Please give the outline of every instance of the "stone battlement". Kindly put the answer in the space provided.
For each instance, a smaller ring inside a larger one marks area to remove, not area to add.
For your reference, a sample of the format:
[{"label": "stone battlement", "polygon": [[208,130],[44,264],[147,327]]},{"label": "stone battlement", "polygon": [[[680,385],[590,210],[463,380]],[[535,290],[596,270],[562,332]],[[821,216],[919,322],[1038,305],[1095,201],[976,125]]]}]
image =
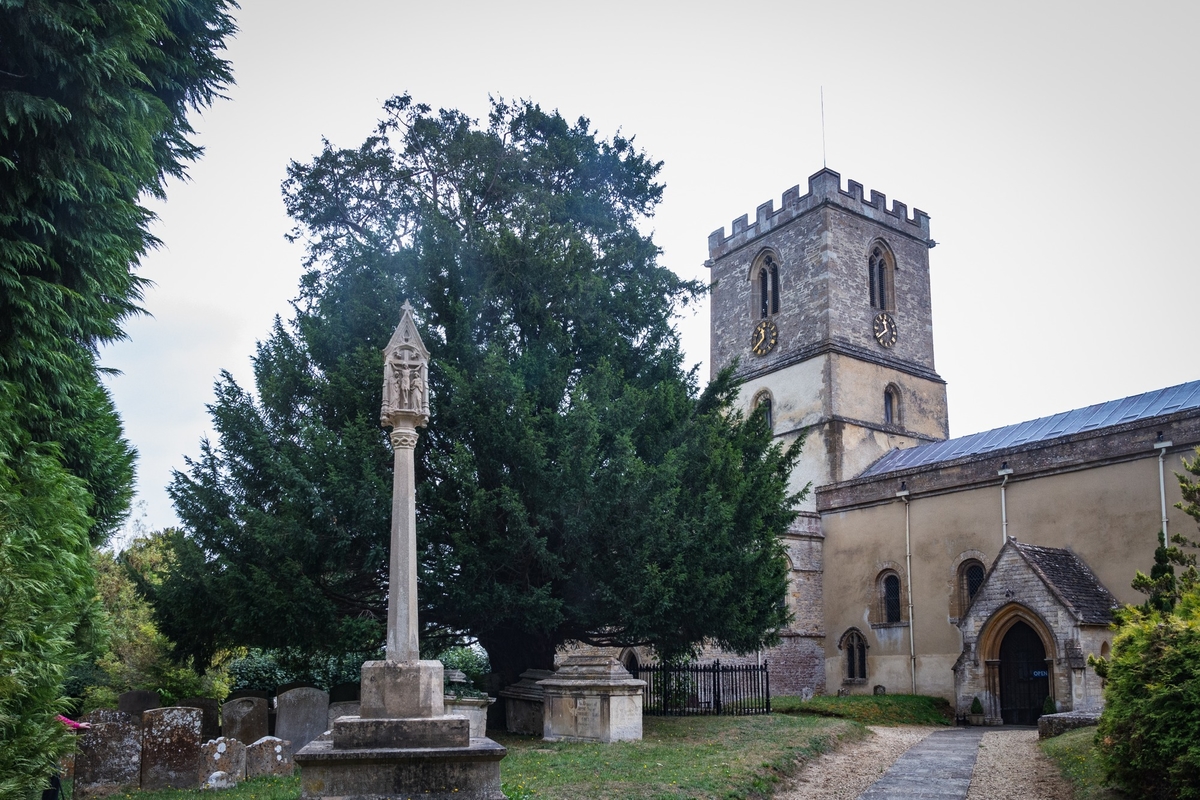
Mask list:
[{"label": "stone battlement", "polygon": [[783,192],[781,209],[775,212],[773,199],[757,207],[755,223],[748,223],[748,214],[732,221],[732,233],[726,237],[723,226],[709,235],[709,260],[714,261],[801,216],[826,205],[833,205],[887,226],[902,234],[929,243],[929,215],[915,207],[910,219],[906,204],[894,200],[889,210],[885,194],[872,190],[869,199],[864,199],[863,185],[852,180],[848,181],[846,190],[841,190],[840,174],[825,168],[808,178],[809,192],[801,197],[798,184]]}]

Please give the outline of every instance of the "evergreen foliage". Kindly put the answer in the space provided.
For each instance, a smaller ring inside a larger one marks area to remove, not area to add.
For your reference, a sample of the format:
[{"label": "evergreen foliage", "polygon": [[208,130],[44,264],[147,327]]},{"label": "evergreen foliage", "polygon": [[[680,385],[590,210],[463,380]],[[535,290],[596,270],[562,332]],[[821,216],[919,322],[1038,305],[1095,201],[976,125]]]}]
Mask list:
[{"label": "evergreen foliage", "polygon": [[[1172,547],[1160,546],[1156,551],[1154,572],[1149,577],[1138,571],[1132,587],[1150,596],[1142,607],[1128,606],[1117,614],[1117,630],[1109,660],[1089,657],[1089,662],[1105,681],[1105,706],[1096,738],[1109,781],[1134,796],[1165,800],[1200,798],[1200,667],[1200,582],[1196,554],[1183,549],[1200,545],[1176,533],[1171,537]],[[1177,505],[1200,522],[1200,483],[1186,475],[1178,475],[1184,501]],[[1200,450],[1196,458],[1183,464],[1190,475],[1200,476]]]},{"label": "evergreen foliage", "polygon": [[96,347],[122,337],[120,322],[136,310],[144,283],[130,269],[155,241],[147,229],[152,215],[137,202],[144,191],[161,197],[166,176],[183,176],[184,164],[198,156],[200,149],[189,141],[188,109],[208,104],[230,79],[229,65],[218,57],[224,37],[233,32],[229,0],[166,0],[99,2],[92,0],[0,1],[0,248],[0,381],[16,387],[19,423],[37,441],[58,442],[67,469],[84,480],[91,495],[92,541],[103,542],[124,518],[130,497],[133,457],[107,393],[97,379]]},{"label": "evergreen foliage", "polygon": [[684,657],[705,639],[744,653],[764,645],[785,622],[786,564],[778,538],[794,517],[786,482],[799,450],[776,447],[760,413],[745,419],[731,409],[736,387],[726,372],[701,393],[683,363],[670,315],[702,290],[657,264],[658,248],[643,230],[662,192],[659,167],[626,138],[599,139],[585,118],[573,124],[528,102],[495,102],[484,126],[455,111],[434,111],[403,96],[389,100],[379,130],[358,149],[325,148],[310,164],[291,164],[284,199],[311,256],[291,325],[278,322],[255,356],[256,397],[222,374],[211,411],[219,441],[208,442],[169,489],[188,533],[173,539],[177,568],[154,597],[164,630],[184,654],[203,661],[223,645],[368,650],[382,641],[393,456],[379,421],[382,350],[410,299],[433,360],[429,374],[432,418],[416,447],[422,642],[431,656],[466,637],[478,640],[507,681],[528,667],[551,667],[555,648],[570,640],[599,644],[653,644],[664,658]]},{"label": "evergreen foliage", "polygon": [[89,562],[87,495],[82,482],[65,471],[52,446],[35,444],[15,425],[11,393],[0,391],[0,797],[23,797],[42,789],[59,756],[71,748],[70,738],[55,716],[68,710],[60,690],[68,668],[76,659],[77,640],[95,632],[92,575]]},{"label": "evergreen foliage", "polygon": [[0,0],[0,472],[0,582],[0,796],[28,796],[43,789],[64,739],[53,714],[66,710],[60,699],[64,679],[97,645],[94,615],[86,614],[93,576],[87,545],[104,543],[125,517],[132,491],[133,455],[110,397],[99,378],[98,347],[121,337],[121,321],[136,311],[144,283],[131,270],[154,241],[148,230],[152,214],[138,203],[143,192],[161,196],[166,176],[182,176],[184,165],[198,155],[186,117],[189,110],[209,103],[230,79],[229,65],[218,57],[224,37],[232,33],[231,0]]}]

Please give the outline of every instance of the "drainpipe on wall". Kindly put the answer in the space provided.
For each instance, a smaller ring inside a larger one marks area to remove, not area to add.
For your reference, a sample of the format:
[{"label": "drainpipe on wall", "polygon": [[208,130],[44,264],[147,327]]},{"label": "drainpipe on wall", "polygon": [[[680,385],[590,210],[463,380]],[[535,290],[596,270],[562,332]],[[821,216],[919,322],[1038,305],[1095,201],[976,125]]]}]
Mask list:
[{"label": "drainpipe on wall", "polygon": [[909,492],[906,487],[906,483],[902,482],[900,491],[896,493],[897,497],[903,500],[905,507],[906,577],[910,649],[911,694],[916,695],[915,669],[916,665],[915,653],[912,587],[913,579],[911,561],[910,517]]},{"label": "drainpipe on wall", "polygon": [[1163,434],[1159,431],[1157,440],[1153,446],[1158,452],[1158,466],[1161,512],[1161,520],[1160,543],[1165,547],[1169,540],[1168,531],[1168,525],[1167,508],[1165,496],[1164,463],[1166,450],[1174,445],[1172,441],[1163,441]]},{"label": "drainpipe on wall", "polygon": [[1008,541],[1007,526],[1006,497],[1006,485],[1009,478],[1013,473],[1013,470],[1009,468],[1007,462],[1003,462],[1002,467],[997,473],[998,475],[1004,477],[1000,486],[1001,494],[1002,528],[1002,545]]}]

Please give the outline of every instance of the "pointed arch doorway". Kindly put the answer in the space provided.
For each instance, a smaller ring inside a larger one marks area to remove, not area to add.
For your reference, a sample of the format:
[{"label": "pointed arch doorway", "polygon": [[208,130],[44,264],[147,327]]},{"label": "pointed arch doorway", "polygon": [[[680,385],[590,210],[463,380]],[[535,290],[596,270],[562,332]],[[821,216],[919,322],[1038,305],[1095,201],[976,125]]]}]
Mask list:
[{"label": "pointed arch doorway", "polygon": [[1017,621],[1006,631],[999,648],[999,681],[1001,714],[1004,724],[1023,725],[1034,725],[1041,715],[1045,699],[1050,695],[1049,668],[1045,648],[1040,636],[1031,626],[1022,621]]}]

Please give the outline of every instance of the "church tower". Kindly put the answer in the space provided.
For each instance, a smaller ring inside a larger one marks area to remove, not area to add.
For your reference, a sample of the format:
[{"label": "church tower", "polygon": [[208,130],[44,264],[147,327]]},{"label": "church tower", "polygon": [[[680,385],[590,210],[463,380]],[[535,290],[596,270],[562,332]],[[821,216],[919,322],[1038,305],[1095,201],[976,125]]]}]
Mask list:
[{"label": "church tower", "polygon": [[[884,195],[874,191],[864,200],[862,184],[852,181],[842,191],[839,174],[825,168],[808,179],[808,194],[801,195],[798,185],[784,192],[780,210],[770,201],[758,207],[753,224],[744,215],[733,222],[729,237],[722,227],[709,236],[711,278],[711,364],[714,371],[737,361],[737,376],[743,382],[740,398],[744,410],[766,404],[774,434],[787,441],[808,433],[801,458],[792,478],[792,490],[852,479],[888,451],[949,437],[945,383],[935,371],[928,252],[931,247],[928,215],[915,208],[910,219],[905,204],[894,201],[889,209]],[[811,493],[800,509],[815,523],[815,493]]]}]

